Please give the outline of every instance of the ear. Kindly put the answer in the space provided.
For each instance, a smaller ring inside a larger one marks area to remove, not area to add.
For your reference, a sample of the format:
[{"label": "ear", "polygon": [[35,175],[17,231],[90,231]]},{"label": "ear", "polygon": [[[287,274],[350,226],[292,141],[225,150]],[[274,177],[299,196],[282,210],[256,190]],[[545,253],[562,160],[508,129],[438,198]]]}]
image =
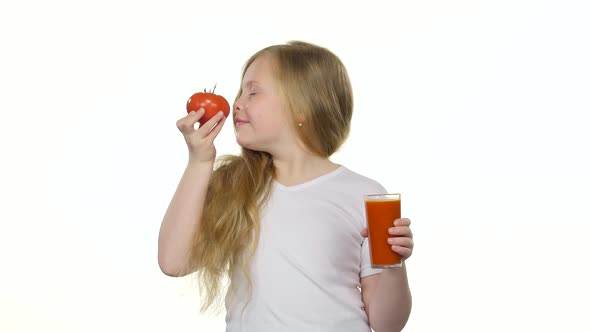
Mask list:
[{"label": "ear", "polygon": [[296,124],[303,123],[305,122],[305,118],[303,114],[304,113],[296,113],[295,116],[295,122]]}]

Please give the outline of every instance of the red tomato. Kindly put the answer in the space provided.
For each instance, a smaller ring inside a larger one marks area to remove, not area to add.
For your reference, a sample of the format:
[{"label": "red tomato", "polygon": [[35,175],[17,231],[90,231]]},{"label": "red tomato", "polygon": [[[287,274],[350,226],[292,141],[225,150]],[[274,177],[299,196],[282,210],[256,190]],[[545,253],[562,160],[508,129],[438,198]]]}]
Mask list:
[{"label": "red tomato", "polygon": [[205,109],[205,114],[199,119],[199,123],[203,124],[211,118],[220,111],[223,112],[225,117],[229,117],[230,107],[228,101],[224,97],[220,95],[214,94],[214,88],[212,92],[199,92],[194,94],[188,99],[187,104],[187,112],[197,111],[201,108]]}]

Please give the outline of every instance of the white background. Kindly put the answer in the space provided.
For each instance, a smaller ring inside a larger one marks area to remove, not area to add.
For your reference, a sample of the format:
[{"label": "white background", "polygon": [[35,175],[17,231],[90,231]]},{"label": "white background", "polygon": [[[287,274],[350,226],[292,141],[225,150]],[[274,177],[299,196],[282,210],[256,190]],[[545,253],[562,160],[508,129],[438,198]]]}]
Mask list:
[{"label": "white background", "polygon": [[[187,278],[175,279],[164,276],[157,267],[157,239],[160,223],[187,161],[186,146],[174,123],[186,114],[185,103],[191,93],[218,84],[217,91],[232,101],[238,89],[241,67],[249,56],[264,46],[299,39],[326,46],[339,55],[347,66],[354,87],[355,107],[351,137],[333,160],[383,183],[390,191],[403,193],[403,214],[413,220],[416,248],[407,265],[415,303],[406,331],[589,331],[587,313],[590,303],[587,236],[590,231],[588,158],[590,94],[589,6],[586,1],[465,0],[377,2],[267,1],[31,1],[4,1],[0,6],[0,196],[0,331],[130,331],[149,330],[224,331],[223,318],[198,316],[198,298]],[[218,154],[238,152],[230,125],[225,127],[217,141]]]}]

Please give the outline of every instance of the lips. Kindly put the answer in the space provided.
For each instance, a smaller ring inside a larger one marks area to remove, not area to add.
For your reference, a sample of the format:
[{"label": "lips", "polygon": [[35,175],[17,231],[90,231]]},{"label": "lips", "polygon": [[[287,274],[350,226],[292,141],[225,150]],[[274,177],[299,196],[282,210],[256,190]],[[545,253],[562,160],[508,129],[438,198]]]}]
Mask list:
[{"label": "lips", "polygon": [[235,117],[234,122],[236,126],[248,123],[250,122],[244,119],[236,118]]}]

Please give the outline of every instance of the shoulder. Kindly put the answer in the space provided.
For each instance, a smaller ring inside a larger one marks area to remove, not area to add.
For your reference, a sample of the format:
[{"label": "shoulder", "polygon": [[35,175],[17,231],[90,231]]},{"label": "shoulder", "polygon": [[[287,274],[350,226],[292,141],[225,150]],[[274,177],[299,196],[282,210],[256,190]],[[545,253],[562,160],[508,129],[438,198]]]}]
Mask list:
[{"label": "shoulder", "polygon": [[342,170],[341,175],[342,176],[341,180],[345,182],[349,186],[353,186],[358,192],[362,192],[364,194],[379,194],[387,192],[386,188],[378,181],[365,175],[359,173],[344,166],[341,166]]}]

